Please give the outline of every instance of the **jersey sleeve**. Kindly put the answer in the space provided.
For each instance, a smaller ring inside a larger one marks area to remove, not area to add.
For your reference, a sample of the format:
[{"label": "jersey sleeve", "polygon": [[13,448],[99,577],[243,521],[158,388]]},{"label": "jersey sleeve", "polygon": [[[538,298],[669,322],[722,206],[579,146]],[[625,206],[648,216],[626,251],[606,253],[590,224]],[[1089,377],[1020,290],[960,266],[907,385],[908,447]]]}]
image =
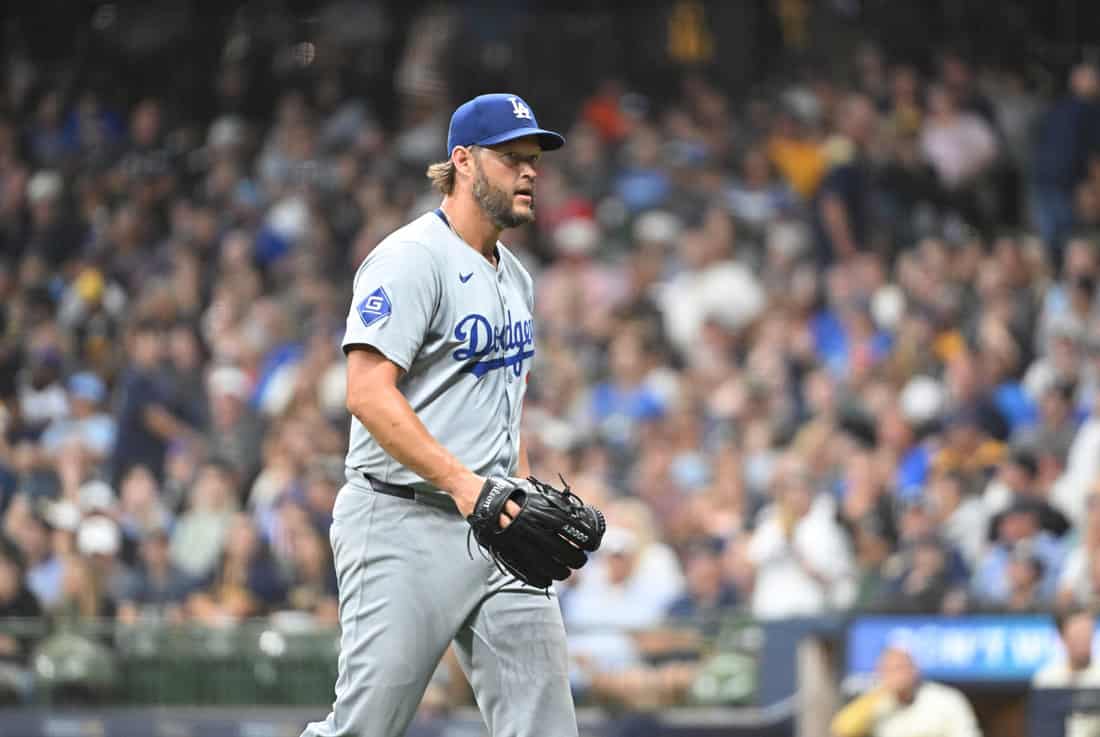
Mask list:
[{"label": "jersey sleeve", "polygon": [[414,242],[383,243],[364,261],[355,277],[353,294],[342,345],[345,354],[356,345],[370,345],[405,371],[409,369],[431,326],[440,300],[441,283],[435,262],[425,246]]}]

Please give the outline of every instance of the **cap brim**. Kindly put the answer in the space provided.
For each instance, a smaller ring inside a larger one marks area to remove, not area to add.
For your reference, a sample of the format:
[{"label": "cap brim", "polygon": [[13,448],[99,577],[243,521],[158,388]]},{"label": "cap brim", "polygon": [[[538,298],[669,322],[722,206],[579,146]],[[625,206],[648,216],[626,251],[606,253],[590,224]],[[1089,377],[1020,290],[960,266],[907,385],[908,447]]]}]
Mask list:
[{"label": "cap brim", "polygon": [[537,137],[541,149],[545,151],[560,149],[565,143],[564,137],[559,133],[539,128],[521,127],[479,141],[477,145],[486,146],[502,143],[520,138],[531,136]]}]

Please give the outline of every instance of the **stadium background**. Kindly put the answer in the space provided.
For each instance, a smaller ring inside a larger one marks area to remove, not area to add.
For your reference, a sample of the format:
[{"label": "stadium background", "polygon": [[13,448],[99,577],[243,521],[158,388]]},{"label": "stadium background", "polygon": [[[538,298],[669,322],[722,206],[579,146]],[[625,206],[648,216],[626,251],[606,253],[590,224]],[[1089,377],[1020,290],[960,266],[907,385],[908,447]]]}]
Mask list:
[{"label": "stadium background", "polygon": [[[861,686],[883,642],[903,638],[929,675],[964,687],[989,734],[1025,734],[1031,673],[1058,653],[1048,614],[1058,605],[1098,603],[1100,518],[1089,501],[1100,488],[1100,125],[1095,91],[1071,70],[1096,58],[1100,19],[1084,2],[652,1],[628,10],[618,3],[122,2],[10,2],[3,7],[0,117],[0,630],[3,734],[201,734],[290,734],[326,708],[334,674],[334,592],[325,535],[347,430],[338,342],[354,267],[388,230],[434,205],[422,170],[440,156],[453,104],[486,90],[517,90],[571,143],[541,169],[538,224],[510,234],[539,284],[539,352],[525,422],[537,474],[561,473],[608,509],[614,529],[597,561],[560,592],[576,661],[573,680],[586,734],[822,734],[832,713]],[[480,734],[461,676],[448,660],[437,672],[413,735]],[[765,552],[778,539],[796,540],[776,559]]]}]

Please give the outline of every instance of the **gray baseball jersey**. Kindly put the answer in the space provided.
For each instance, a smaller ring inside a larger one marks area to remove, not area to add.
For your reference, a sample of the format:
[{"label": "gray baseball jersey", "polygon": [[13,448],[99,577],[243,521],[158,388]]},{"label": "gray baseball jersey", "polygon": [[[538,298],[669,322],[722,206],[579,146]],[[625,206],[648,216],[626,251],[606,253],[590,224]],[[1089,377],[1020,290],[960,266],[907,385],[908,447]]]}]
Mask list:
[{"label": "gray baseball jersey", "polygon": [[[348,481],[338,495],[329,534],[338,578],[341,639],[334,704],[326,719],[307,725],[302,737],[398,737],[404,733],[447,646],[452,645],[493,737],[575,737],[578,733],[569,684],[565,636],[556,596],[517,584],[486,557],[473,554],[468,547],[469,526],[446,493],[430,490],[424,481],[389,457],[359,422],[353,418],[347,465]],[[432,435],[477,474],[514,475],[518,461],[520,413],[528,370],[535,348],[532,281],[518,260],[499,244],[498,269],[459,239],[439,213],[430,213],[401,228],[376,247],[357,271],[343,346],[372,345],[404,370],[397,385]],[[389,483],[422,487],[414,501],[375,492],[362,473]]]},{"label": "gray baseball jersey", "polygon": [[[397,386],[429,432],[467,467],[479,475],[514,475],[517,471],[521,412],[529,367],[535,352],[532,279],[518,259],[500,243],[497,269],[453,232],[440,209],[423,215],[384,239],[360,265],[353,282],[354,293],[342,345],[345,351],[356,345],[371,345],[404,370]],[[361,482],[363,472],[385,482],[427,490],[433,487],[387,454],[356,417],[352,418],[346,463],[348,478]]]}]

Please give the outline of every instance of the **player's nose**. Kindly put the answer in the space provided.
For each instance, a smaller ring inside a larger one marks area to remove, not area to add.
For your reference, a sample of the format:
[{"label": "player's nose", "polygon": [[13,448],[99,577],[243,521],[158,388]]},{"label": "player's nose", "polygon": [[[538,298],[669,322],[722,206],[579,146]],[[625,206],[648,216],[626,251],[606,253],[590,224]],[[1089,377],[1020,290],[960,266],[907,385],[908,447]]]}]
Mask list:
[{"label": "player's nose", "polygon": [[538,170],[535,164],[529,161],[525,161],[521,163],[519,173],[521,178],[529,178],[532,182],[538,175]]}]

